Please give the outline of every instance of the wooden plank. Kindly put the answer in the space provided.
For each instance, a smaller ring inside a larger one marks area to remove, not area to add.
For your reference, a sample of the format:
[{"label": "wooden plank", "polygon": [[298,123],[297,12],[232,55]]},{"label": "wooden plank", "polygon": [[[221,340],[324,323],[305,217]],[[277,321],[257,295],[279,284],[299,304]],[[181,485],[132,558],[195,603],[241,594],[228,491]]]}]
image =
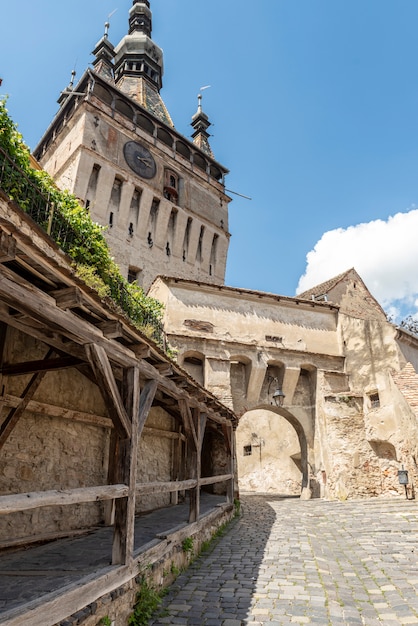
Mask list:
[{"label": "wooden plank", "polygon": [[19,494],[0,496],[0,514],[7,514],[34,509],[45,506],[60,506],[106,500],[123,498],[127,496],[128,492],[128,487],[122,483],[117,485],[103,486],[80,488],[64,490],[53,490],[41,492],[31,492]]},{"label": "wooden plank", "polygon": [[235,475],[231,474],[227,474],[223,475],[209,477],[206,477],[200,478],[199,482],[201,486],[208,485],[216,484],[218,483],[227,481],[231,479]]},{"label": "wooden plank", "polygon": [[108,410],[116,429],[122,437],[126,436],[131,437],[132,427],[121,398],[106,351],[103,347],[96,344],[89,344],[85,346],[87,357],[95,375],[98,386],[107,404]]},{"label": "wooden plank", "polygon": [[[19,280],[13,272],[2,266],[2,271],[0,275],[0,300],[9,306],[32,319],[38,328],[24,331],[36,336],[48,344],[55,345],[57,340],[60,344],[60,349],[67,353],[79,356],[65,346],[59,336],[65,337],[76,345],[96,344],[101,346],[107,353],[113,362],[123,367],[131,367],[137,365],[138,361],[133,351],[120,343],[106,339],[101,331],[92,324],[74,314],[69,310],[62,310],[56,306],[55,299],[23,280]],[[160,375],[156,368],[146,361],[142,359],[139,363],[143,377],[149,379],[155,378],[158,382],[160,388],[175,399],[188,398],[188,392],[179,388],[182,383],[194,390],[198,387],[175,370],[174,380]],[[198,406],[203,411],[207,411],[210,419],[219,423],[226,420],[224,416],[234,419],[234,414],[215,400],[209,399],[214,407],[209,409],[194,398],[189,405]],[[26,326],[19,320],[14,320],[10,314],[5,321],[24,330]]]},{"label": "wooden plank", "polygon": [[57,307],[54,299],[26,281],[24,285],[18,283],[15,275],[3,266],[0,275],[0,300],[22,313],[32,318],[45,329],[45,340],[48,344],[48,335],[55,331],[63,335],[77,344],[82,345],[96,343],[105,347],[112,356],[113,361],[124,367],[135,366],[136,360],[131,351],[117,342],[108,343],[99,329],[68,310],[62,310]]},{"label": "wooden plank", "polygon": [[143,435],[155,436],[160,437],[171,439],[175,441],[180,440],[185,441],[186,438],[183,434],[166,430],[150,427],[143,427]]},{"label": "wooden plank", "polygon": [[192,489],[197,486],[197,479],[188,479],[190,480],[178,481],[162,482],[138,483],[136,485],[136,491],[137,495],[146,495],[158,493],[169,493]]},{"label": "wooden plank", "polygon": [[[113,424],[110,418],[80,411],[61,407],[39,402],[32,399],[27,406],[27,410],[36,414],[89,424],[102,428],[113,429]],[[18,407],[22,399],[8,394],[6,394],[0,397],[0,401],[7,407],[14,408]]]},{"label": "wooden plank", "polygon": [[54,371],[72,368],[82,363],[82,360],[70,356],[65,357],[59,357],[51,359],[36,360],[18,363],[8,364],[5,365],[0,368],[0,373],[6,376],[16,376],[30,374],[45,371]]},{"label": "wooden plank", "polygon": [[[27,408],[29,403],[38,389],[46,373],[47,372],[40,372],[33,375],[24,390],[18,407],[12,409],[4,420],[0,428],[0,451],[5,444],[9,436],[16,426],[21,416]],[[50,349],[44,359],[48,360],[54,350]]]}]

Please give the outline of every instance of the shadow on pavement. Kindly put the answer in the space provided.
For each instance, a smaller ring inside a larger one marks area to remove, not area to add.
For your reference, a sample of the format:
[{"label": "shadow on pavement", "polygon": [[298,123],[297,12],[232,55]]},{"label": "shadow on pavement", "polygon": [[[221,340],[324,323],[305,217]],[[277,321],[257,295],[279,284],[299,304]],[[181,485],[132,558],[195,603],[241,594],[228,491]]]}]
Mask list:
[{"label": "shadow on pavement", "polygon": [[155,626],[162,626],[184,624],[188,626],[220,626],[224,620],[232,620],[229,625],[237,626],[247,618],[252,603],[267,542],[276,518],[276,511],[267,503],[290,498],[283,496],[268,494],[268,498],[264,495],[246,495],[243,500],[241,515],[233,521],[225,535],[213,543],[209,551],[199,556],[189,569],[180,575],[170,589],[156,615],[149,623]]}]

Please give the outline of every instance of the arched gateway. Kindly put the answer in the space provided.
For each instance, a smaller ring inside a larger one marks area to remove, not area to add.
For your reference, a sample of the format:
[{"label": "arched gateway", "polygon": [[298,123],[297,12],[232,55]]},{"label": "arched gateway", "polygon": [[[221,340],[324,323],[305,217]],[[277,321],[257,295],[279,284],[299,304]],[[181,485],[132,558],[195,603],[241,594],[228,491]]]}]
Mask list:
[{"label": "arched gateway", "polygon": [[236,445],[239,485],[240,491],[260,493],[262,492],[279,493],[283,495],[299,495],[303,498],[311,497],[310,470],[314,465],[313,451],[302,423],[286,408],[269,405],[260,405],[242,415],[236,433]]}]

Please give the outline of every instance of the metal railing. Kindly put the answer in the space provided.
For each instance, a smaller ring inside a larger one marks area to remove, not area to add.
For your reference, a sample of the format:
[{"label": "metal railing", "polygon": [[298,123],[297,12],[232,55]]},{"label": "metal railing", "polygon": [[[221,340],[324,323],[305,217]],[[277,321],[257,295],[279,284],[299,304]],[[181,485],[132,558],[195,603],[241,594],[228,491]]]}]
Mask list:
[{"label": "metal railing", "polygon": [[[43,193],[40,189],[0,146],[0,189],[42,228],[57,244],[62,250],[71,256],[71,252],[74,248],[89,247],[89,241],[84,238],[74,229],[60,209],[59,205],[55,204],[48,194]],[[134,323],[141,327],[166,351],[166,340],[162,325],[155,315],[144,308],[130,294],[122,277],[112,275],[100,276],[110,289],[111,297]]]}]

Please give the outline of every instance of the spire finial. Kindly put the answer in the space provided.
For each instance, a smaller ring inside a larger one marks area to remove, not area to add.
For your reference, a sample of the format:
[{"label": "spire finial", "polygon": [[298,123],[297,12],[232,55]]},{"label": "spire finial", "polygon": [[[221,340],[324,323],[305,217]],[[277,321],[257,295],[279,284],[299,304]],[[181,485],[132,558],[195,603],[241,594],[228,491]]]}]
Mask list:
[{"label": "spire finial", "polygon": [[201,87],[198,96],[198,110],[192,118],[192,125],[194,129],[194,133],[192,134],[193,142],[204,152],[213,158],[213,154],[209,143],[209,139],[210,135],[207,131],[211,124],[207,115],[203,112],[202,103],[203,98],[202,93],[205,90],[211,87],[211,85],[208,85]]}]

